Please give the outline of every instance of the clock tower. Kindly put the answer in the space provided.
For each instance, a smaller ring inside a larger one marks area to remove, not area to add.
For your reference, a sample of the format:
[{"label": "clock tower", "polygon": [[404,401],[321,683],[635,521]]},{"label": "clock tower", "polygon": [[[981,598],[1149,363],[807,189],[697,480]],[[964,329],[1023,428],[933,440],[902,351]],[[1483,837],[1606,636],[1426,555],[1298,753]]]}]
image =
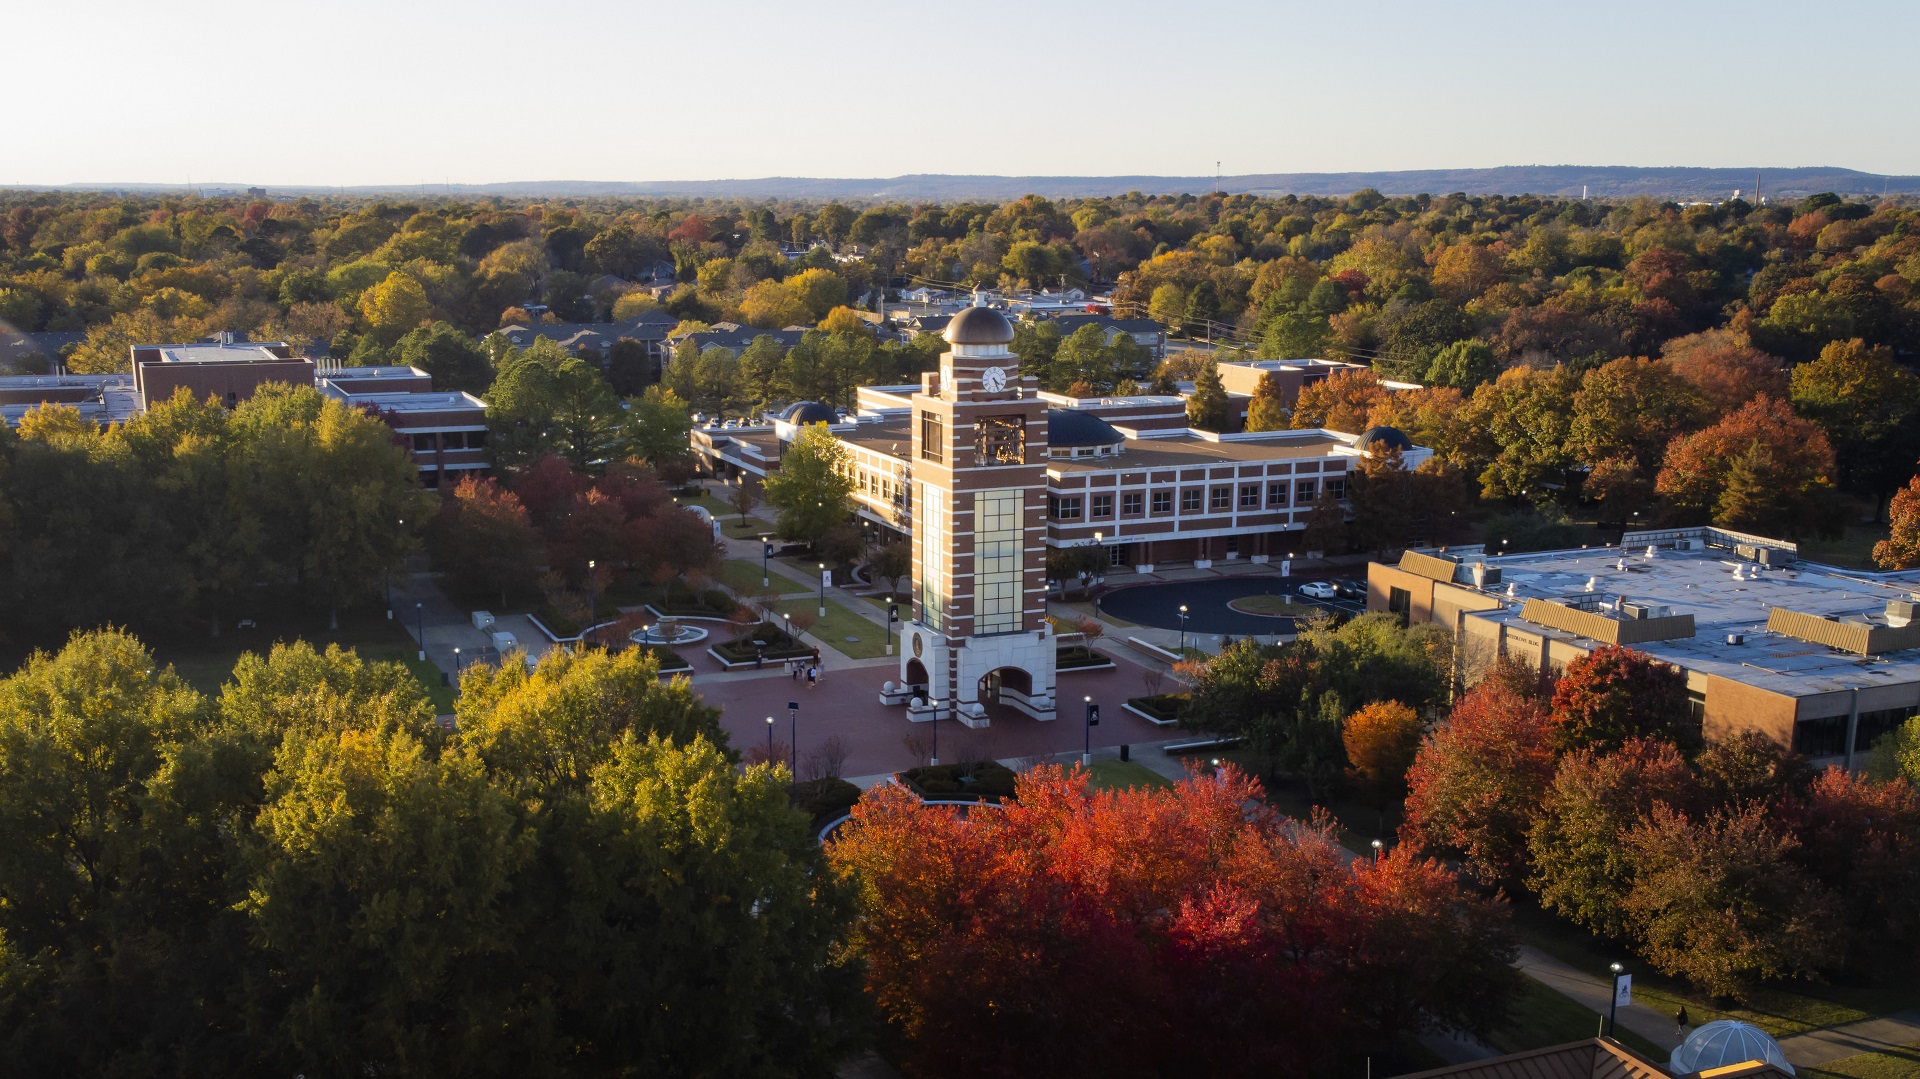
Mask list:
[{"label": "clock tower", "polygon": [[977,299],[950,322],[943,337],[952,346],[912,399],[913,619],[902,634],[901,681],[928,706],[912,708],[914,719],[954,718],[975,727],[988,725],[991,704],[1007,705],[1043,720],[1055,719],[1055,642],[1045,620],[1046,405],[1038,396],[1038,380],[1020,373],[1018,356],[1008,349],[1015,335],[1006,318]]}]

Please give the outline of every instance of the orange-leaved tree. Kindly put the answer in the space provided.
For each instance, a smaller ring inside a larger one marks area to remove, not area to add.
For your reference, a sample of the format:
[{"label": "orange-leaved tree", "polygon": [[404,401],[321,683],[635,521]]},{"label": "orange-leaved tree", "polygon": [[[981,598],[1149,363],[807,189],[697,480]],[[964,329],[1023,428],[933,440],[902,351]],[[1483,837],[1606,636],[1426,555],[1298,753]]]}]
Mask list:
[{"label": "orange-leaved tree", "polygon": [[1516,885],[1524,878],[1527,866],[1526,833],[1554,773],[1554,726],[1544,701],[1521,690],[1520,679],[1501,677],[1484,680],[1458,699],[1448,720],[1424,739],[1410,773],[1402,838],[1408,845],[1458,854],[1474,877],[1484,882]]},{"label": "orange-leaved tree", "polygon": [[1083,771],[1043,767],[1022,775],[1013,802],[962,816],[951,807],[925,807],[899,787],[876,788],[865,796],[829,851],[830,862],[861,896],[853,943],[866,964],[869,992],[901,1043],[913,1074],[1298,1074],[1348,1063],[1353,1054],[1430,1023],[1481,1029],[1499,1018],[1513,982],[1506,926],[1498,908],[1465,893],[1444,867],[1405,850],[1345,866],[1327,825],[1286,821],[1262,807],[1258,785],[1232,767],[1161,790],[1091,791]]},{"label": "orange-leaved tree", "polygon": [[1363,785],[1381,797],[1391,798],[1405,793],[1407,775],[1419,747],[1423,725],[1415,710],[1397,701],[1380,701],[1366,705],[1346,718],[1341,737],[1354,775]]}]

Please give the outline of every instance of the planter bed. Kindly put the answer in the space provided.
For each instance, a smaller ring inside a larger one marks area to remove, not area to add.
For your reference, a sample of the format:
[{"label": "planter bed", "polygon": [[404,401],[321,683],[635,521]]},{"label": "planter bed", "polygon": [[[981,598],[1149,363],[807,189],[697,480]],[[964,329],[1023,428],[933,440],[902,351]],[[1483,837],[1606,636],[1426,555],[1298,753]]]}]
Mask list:
[{"label": "planter bed", "polygon": [[1177,723],[1180,708],[1191,698],[1188,694],[1159,694],[1128,699],[1122,706],[1127,710],[1157,725],[1168,726]]},{"label": "planter bed", "polygon": [[898,779],[920,798],[940,801],[969,801],[998,802],[1013,795],[1016,774],[1004,765],[989,761],[966,764],[925,766],[907,770],[898,774]]},{"label": "planter bed", "polygon": [[1111,658],[1084,645],[1058,648],[1056,652],[1056,669],[1061,672],[1110,669],[1116,666]]},{"label": "planter bed", "polygon": [[719,643],[706,650],[727,669],[754,666],[763,648],[765,660],[770,661],[812,656],[813,648],[790,637],[781,629],[764,621],[750,633],[738,640]]},{"label": "planter bed", "polygon": [[693,665],[672,648],[662,645],[644,645],[639,647],[658,659],[661,673],[665,675],[692,672]]}]

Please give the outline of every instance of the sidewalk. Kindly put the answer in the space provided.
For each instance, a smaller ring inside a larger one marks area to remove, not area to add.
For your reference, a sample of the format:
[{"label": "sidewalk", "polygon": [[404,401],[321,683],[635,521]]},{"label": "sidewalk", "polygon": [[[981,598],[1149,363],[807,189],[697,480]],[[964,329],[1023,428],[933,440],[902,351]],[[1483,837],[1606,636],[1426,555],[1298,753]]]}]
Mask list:
[{"label": "sidewalk", "polygon": [[[1522,972],[1602,1016],[1608,1014],[1611,1006],[1611,986],[1606,980],[1579,970],[1531,945],[1521,944],[1515,966]],[[1680,1044],[1673,1017],[1636,1002],[1619,1010],[1617,1020],[1620,1026],[1630,1030],[1668,1052]]]},{"label": "sidewalk", "polygon": [[1880,1017],[1842,1026],[1813,1031],[1780,1039],[1779,1044],[1789,1063],[1799,1067],[1822,1064],[1850,1056],[1867,1053],[1881,1053],[1893,1055],[1910,1062],[1920,1061],[1920,1052],[1913,1048],[1920,1045],[1920,1012],[1909,1011]]}]

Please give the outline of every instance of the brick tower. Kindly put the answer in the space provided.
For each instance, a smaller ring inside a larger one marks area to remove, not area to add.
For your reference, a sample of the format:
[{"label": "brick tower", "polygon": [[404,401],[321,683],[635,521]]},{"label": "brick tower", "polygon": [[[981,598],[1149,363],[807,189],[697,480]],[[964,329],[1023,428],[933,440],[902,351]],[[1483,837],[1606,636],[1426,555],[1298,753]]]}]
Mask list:
[{"label": "brick tower", "polygon": [[987,725],[991,703],[1006,704],[1045,721],[1055,718],[1055,641],[1046,623],[1045,544],[1047,422],[1036,379],[1019,374],[1019,357],[1008,349],[1015,335],[1006,318],[977,300],[953,319],[943,335],[951,348],[912,399],[913,620],[903,634],[900,669],[903,683],[934,705],[914,718],[951,717],[976,727]]}]

